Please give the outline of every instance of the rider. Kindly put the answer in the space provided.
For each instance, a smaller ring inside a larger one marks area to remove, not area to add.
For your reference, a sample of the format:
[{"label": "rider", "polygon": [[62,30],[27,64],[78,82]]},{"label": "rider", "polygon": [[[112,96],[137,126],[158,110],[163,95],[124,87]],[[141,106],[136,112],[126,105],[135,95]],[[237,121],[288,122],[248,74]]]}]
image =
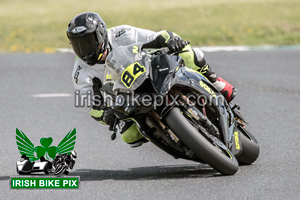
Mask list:
[{"label": "rider", "polygon": [[[169,31],[164,30],[159,32],[138,28],[127,25],[123,25],[107,29],[105,23],[99,15],[95,13],[81,13],[73,18],[68,25],[67,36],[77,57],[74,66],[72,77],[75,89],[80,91],[80,94],[87,94],[91,92],[94,96],[99,95],[102,102],[103,98],[100,92],[105,66],[105,60],[108,54],[114,49],[120,46],[124,46],[140,42],[144,43],[142,48],[156,48],[167,47],[173,52],[184,50],[190,50],[179,54],[183,59],[186,65],[200,72],[223,94],[227,101],[230,101],[235,97],[236,91],[233,86],[223,79],[215,74],[204,58],[203,52],[198,48],[193,48],[182,40],[179,35]],[[127,120],[121,127],[122,139],[133,147],[139,146],[148,141],[139,133],[138,129],[133,121]],[[103,105],[98,105],[94,104],[90,109],[89,113],[93,118],[101,123],[109,125],[111,130],[114,122],[115,116],[112,109]]]}]

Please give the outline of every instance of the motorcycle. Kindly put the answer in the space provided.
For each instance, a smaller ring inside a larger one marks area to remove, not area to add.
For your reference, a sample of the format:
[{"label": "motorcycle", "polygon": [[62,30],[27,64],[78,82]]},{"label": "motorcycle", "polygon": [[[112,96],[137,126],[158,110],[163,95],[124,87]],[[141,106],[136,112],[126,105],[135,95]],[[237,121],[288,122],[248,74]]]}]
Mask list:
[{"label": "motorcycle", "polygon": [[255,137],[244,127],[247,123],[239,111],[240,107],[227,102],[219,91],[200,73],[186,66],[179,54],[185,51],[176,52],[171,54],[167,47],[153,50],[141,50],[141,43],[116,48],[107,56],[103,84],[101,90],[110,105],[114,111],[117,117],[113,126],[112,140],[116,138],[117,126],[121,120],[133,120],[137,125],[142,135],[152,143],[175,158],[185,159],[207,164],[223,175],[232,175],[237,172],[239,165],[248,165],[254,162],[259,156],[259,146]]},{"label": "motorcycle", "polygon": [[73,151],[72,150],[71,155],[67,154],[61,154],[57,155],[55,159],[53,161],[53,168],[52,168],[55,175],[58,175],[63,174],[68,175],[69,173],[68,169],[73,169],[73,168],[75,164],[75,159],[77,156],[77,155],[75,151]]}]

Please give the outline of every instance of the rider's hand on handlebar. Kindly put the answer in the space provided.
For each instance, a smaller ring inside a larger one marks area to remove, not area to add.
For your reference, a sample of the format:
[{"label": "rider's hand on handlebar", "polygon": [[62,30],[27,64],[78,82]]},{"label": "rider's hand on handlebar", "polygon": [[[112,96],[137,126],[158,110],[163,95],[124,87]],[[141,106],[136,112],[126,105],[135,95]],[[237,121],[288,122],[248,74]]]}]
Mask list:
[{"label": "rider's hand on handlebar", "polygon": [[180,51],[189,43],[187,42],[186,42],[179,37],[176,36],[170,39],[169,40],[167,43],[167,46],[172,54],[174,52]]},{"label": "rider's hand on handlebar", "polygon": [[113,131],[114,122],[116,117],[113,110],[111,110],[113,109],[108,107],[104,109],[103,110],[102,121],[108,125],[109,125],[109,130],[112,131]]}]

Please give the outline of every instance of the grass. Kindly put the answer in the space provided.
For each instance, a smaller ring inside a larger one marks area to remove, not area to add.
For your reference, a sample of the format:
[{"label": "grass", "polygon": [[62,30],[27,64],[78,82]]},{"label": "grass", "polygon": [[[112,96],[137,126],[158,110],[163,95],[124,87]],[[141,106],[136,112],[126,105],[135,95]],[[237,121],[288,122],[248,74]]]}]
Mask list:
[{"label": "grass", "polygon": [[175,32],[186,40],[190,40],[192,45],[197,46],[245,45],[287,45],[300,44],[300,0],[233,0],[229,1],[225,0],[172,0],[168,1],[154,0],[133,0],[129,1],[119,0],[89,0],[77,2],[73,0],[1,0],[0,13],[0,25],[1,23],[0,36],[1,40],[0,47],[0,52],[54,52],[56,48],[70,48],[65,34],[67,25],[74,16],[80,13],[89,11],[98,12],[105,21],[108,27],[126,24],[156,31],[163,30],[169,30]]}]

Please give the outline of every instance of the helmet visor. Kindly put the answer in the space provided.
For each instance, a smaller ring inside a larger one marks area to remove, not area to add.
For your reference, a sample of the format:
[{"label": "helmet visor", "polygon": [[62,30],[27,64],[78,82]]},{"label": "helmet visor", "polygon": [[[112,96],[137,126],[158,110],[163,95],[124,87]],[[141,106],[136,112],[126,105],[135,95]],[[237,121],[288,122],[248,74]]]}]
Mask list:
[{"label": "helmet visor", "polygon": [[78,56],[83,59],[91,56],[97,49],[99,45],[97,38],[94,32],[89,34],[86,34],[85,36],[78,38],[70,38],[70,41],[73,49],[77,56]]}]

